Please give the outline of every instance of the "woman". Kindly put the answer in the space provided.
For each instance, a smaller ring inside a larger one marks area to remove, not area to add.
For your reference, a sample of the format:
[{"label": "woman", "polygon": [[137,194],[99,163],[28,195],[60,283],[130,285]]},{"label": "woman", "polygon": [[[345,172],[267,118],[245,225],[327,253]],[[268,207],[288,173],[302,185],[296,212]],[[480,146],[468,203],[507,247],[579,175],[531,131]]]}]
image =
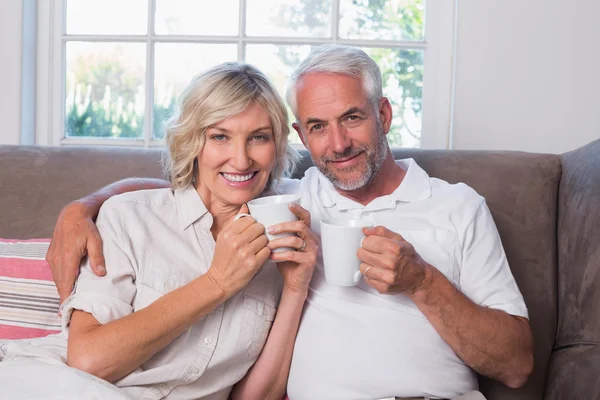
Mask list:
[{"label": "woman", "polygon": [[[248,212],[245,203],[274,187],[292,164],[294,153],[287,144],[288,124],[286,108],[276,91],[262,73],[248,65],[225,63],[197,77],[183,93],[179,114],[167,131],[166,140],[169,154],[165,164],[173,188],[133,192],[111,198],[101,208],[97,222],[103,241],[107,275],[101,278],[94,275],[86,262],[72,294],[61,307],[64,329],[62,334],[26,342],[13,342],[0,348],[6,359],[0,365],[0,385],[9,397],[18,399],[16,377],[32,370],[31,363],[38,369],[36,380],[42,374],[56,382],[56,369],[49,370],[39,363],[66,363],[70,366],[112,383],[124,394],[133,398],[222,399],[281,399],[284,393],[298,323],[316,260],[317,240],[310,230],[310,214],[299,206],[291,208],[300,221],[276,225],[272,233],[291,232],[297,234],[268,242],[263,227],[250,217],[236,219],[236,214]],[[87,397],[113,388],[99,380],[84,381],[88,375],[77,372],[68,378],[71,386],[83,387]],[[281,246],[299,249],[275,254],[270,251]]]}]

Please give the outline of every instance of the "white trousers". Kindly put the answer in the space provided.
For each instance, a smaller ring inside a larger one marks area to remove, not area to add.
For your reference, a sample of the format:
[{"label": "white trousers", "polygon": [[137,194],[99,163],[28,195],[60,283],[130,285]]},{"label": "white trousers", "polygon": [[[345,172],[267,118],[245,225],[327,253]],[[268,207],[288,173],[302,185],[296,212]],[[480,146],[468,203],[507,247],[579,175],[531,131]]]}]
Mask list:
[{"label": "white trousers", "polygon": [[94,376],[68,366],[59,364],[52,364],[30,359],[19,359],[0,362],[0,390],[2,399],[21,400],[43,399],[48,400],[102,400],[106,399],[117,400],[132,400],[115,386]]}]

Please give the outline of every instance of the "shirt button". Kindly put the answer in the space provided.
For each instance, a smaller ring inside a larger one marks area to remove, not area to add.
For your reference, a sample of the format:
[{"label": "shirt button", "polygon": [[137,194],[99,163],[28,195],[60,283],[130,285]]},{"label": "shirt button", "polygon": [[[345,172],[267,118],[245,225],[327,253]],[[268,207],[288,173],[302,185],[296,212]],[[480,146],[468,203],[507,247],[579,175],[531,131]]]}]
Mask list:
[{"label": "shirt button", "polygon": [[195,366],[191,368],[190,372],[194,375],[198,375],[200,371],[198,367]]},{"label": "shirt button", "polygon": [[206,337],[204,340],[206,344],[208,344],[212,343],[212,339],[210,337]]}]

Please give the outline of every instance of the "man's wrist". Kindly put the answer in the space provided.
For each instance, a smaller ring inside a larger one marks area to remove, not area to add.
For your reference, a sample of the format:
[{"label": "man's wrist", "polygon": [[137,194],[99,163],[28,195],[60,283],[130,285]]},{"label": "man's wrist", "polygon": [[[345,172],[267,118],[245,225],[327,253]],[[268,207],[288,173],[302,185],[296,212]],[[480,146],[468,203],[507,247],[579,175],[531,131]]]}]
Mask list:
[{"label": "man's wrist", "polygon": [[420,302],[426,302],[429,294],[433,289],[434,291],[437,280],[439,272],[436,268],[427,263],[424,262],[423,272],[423,276],[420,282],[408,295],[415,303]]},{"label": "man's wrist", "polygon": [[69,208],[80,215],[87,217],[93,220],[97,217],[102,203],[88,197],[83,197],[85,198],[78,199],[69,204]]}]

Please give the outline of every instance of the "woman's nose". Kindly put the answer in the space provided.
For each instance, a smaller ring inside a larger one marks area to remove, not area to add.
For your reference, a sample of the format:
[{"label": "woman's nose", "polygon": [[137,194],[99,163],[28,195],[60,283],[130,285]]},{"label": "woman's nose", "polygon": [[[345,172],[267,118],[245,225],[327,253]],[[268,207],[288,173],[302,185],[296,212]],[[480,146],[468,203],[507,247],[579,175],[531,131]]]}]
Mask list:
[{"label": "woman's nose", "polygon": [[251,166],[252,162],[250,158],[246,144],[236,144],[235,147],[233,156],[231,161],[233,166],[239,171],[245,171]]}]

